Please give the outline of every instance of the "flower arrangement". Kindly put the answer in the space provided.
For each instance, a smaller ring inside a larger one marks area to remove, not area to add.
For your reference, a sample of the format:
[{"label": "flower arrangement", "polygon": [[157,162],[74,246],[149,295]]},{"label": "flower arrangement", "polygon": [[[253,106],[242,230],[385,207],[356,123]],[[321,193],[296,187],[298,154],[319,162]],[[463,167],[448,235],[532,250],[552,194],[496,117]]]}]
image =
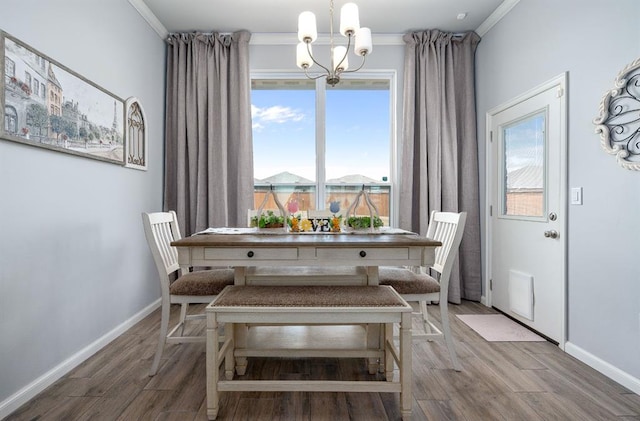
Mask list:
[{"label": "flower arrangement", "polygon": [[342,221],[342,217],[340,216],[333,215],[330,220],[330,231],[333,232],[341,232],[341,230],[340,226]]}]

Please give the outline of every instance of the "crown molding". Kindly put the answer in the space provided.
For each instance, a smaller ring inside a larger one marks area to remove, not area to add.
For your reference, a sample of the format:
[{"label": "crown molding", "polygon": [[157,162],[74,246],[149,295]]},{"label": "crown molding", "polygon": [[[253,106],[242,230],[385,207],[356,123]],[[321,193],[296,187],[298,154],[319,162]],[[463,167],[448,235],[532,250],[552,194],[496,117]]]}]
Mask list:
[{"label": "crown molding", "polygon": [[[250,45],[290,45],[297,42],[297,33],[252,33]],[[169,36],[169,32],[148,7],[143,0],[127,0],[138,12],[159,36],[163,40]],[[488,18],[476,29],[476,33],[482,37],[510,11],[520,0],[504,0]],[[384,46],[404,45],[403,34],[380,34],[372,33],[373,45]],[[319,34],[318,38],[314,43],[318,45],[330,45],[330,38],[329,34]]]},{"label": "crown molding", "polygon": [[521,0],[504,0],[488,18],[476,29],[476,33],[481,37],[482,37],[496,24]]},{"label": "crown molding", "polygon": [[[252,33],[250,43],[252,45],[294,45],[298,43],[297,33]],[[378,34],[372,33],[372,39],[374,47],[384,45],[403,45],[403,34]],[[314,45],[330,45],[330,38],[329,34],[318,34],[318,38],[314,41]],[[333,36],[339,40],[343,38],[339,33]]]},{"label": "crown molding", "polygon": [[152,28],[163,40],[167,39],[169,32],[148,7],[143,0],[128,0],[129,2],[138,12]]}]

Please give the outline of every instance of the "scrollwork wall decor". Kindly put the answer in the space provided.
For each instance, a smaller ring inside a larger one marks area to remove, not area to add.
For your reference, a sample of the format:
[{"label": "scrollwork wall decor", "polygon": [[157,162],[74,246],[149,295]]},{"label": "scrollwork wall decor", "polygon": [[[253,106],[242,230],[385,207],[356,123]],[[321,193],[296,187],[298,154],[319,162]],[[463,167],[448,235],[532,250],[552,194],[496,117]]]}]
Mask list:
[{"label": "scrollwork wall decor", "polygon": [[596,126],[595,131],[600,134],[602,147],[610,154],[615,155],[618,163],[623,167],[630,170],[640,171],[640,57],[622,69],[615,80],[613,88],[604,95],[600,105],[599,114],[593,121]]},{"label": "scrollwork wall decor", "polygon": [[148,137],[146,123],[146,118],[144,110],[138,99],[134,97],[127,98],[125,106],[126,107],[125,124],[126,147],[125,156],[125,167],[143,170],[147,170],[147,159]]}]

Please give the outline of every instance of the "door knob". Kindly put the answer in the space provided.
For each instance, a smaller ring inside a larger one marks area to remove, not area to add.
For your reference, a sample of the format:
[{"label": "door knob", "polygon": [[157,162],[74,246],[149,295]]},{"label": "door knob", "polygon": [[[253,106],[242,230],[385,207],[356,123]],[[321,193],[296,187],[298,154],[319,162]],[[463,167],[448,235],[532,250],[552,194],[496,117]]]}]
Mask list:
[{"label": "door knob", "polygon": [[544,232],[544,236],[547,238],[554,238],[552,239],[558,238],[559,234],[556,230],[548,230]]}]

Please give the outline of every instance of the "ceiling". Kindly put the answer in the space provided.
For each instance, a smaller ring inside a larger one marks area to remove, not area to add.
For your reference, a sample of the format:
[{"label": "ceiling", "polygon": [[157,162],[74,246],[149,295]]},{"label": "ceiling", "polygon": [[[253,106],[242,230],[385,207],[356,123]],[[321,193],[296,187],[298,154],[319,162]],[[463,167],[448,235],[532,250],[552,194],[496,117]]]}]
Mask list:
[{"label": "ceiling", "polygon": [[[329,33],[329,0],[151,0],[129,0],[136,7],[152,14],[152,19],[161,24],[168,33],[197,31],[210,32],[231,32],[243,29],[253,33],[297,33],[297,18],[300,12],[307,10],[316,13],[318,33]],[[436,29],[453,32],[461,32],[478,29],[497,9],[506,7],[503,3],[515,3],[513,0],[352,0],[359,6],[360,20],[361,26],[370,27],[375,41],[376,34],[402,34],[411,30]],[[340,9],[347,0],[335,0],[334,31],[338,30]],[[458,19],[458,14],[466,13],[465,19]]]}]

